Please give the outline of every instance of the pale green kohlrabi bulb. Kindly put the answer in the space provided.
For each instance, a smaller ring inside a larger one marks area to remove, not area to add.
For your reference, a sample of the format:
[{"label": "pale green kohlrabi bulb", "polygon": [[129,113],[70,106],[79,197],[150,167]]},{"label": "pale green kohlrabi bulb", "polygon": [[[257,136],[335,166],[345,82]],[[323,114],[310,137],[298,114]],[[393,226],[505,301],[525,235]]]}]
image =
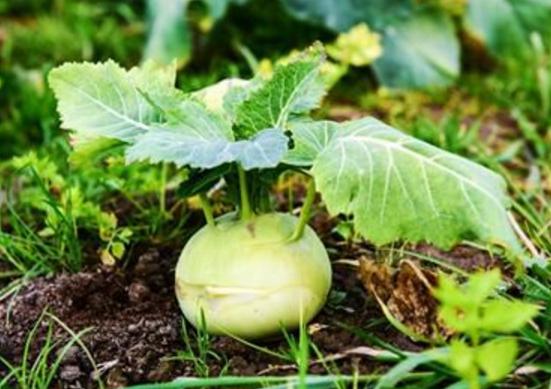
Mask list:
[{"label": "pale green kohlrabi bulb", "polygon": [[277,333],[281,328],[292,329],[312,319],[325,303],[331,284],[331,267],[326,250],[314,231],[308,225],[301,238],[293,241],[289,241],[298,219],[288,214],[271,213],[254,217],[248,221],[224,220],[218,222],[216,226],[205,226],[192,237],[183,250],[176,269],[176,293],[181,308],[186,318],[197,327],[203,311],[207,331],[216,334],[228,334],[247,339],[260,338]]}]

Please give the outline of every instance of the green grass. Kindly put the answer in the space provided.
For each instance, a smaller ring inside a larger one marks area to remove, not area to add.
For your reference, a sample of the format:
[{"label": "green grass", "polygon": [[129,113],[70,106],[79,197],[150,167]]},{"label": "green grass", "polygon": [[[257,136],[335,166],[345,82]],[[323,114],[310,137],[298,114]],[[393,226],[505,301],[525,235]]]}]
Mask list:
[{"label": "green grass", "polygon": [[[209,364],[212,360],[220,363],[224,358],[212,350],[210,344],[212,336],[207,333],[204,315],[202,315],[199,327],[190,334],[189,324],[184,321],[182,323],[182,339],[186,350],[179,351],[176,356],[172,359],[184,362],[192,362],[196,376],[202,378],[207,378],[211,376]],[[221,375],[223,375],[228,366],[225,360],[225,368],[223,366]]]},{"label": "green grass", "polygon": [[[97,371],[94,361],[91,355],[84,345],[81,338],[92,329],[85,329],[76,334],[71,330],[62,322],[54,316],[45,311],[38,319],[28,335],[24,347],[20,363],[16,365],[9,362],[0,355],[0,365],[7,369],[7,373],[0,381],[0,388],[13,389],[17,388],[34,389],[48,389],[53,386],[63,360],[70,348],[76,345],[82,348],[95,370]],[[70,336],[70,340],[64,344],[59,344],[54,338],[54,329],[56,325],[60,327]],[[39,331],[43,328],[46,323],[46,332],[39,343]],[[98,380],[98,387],[103,388],[102,382]],[[40,348],[36,352],[36,347],[40,343]],[[11,386],[14,382],[17,386]]]},{"label": "green grass", "polygon": [[[190,378],[182,378],[169,383],[151,384],[138,385],[130,387],[132,389],[173,389],[196,388],[219,387],[236,387],[241,388],[246,387],[280,389],[290,388],[329,388],[345,384],[351,387],[355,387],[376,381],[380,377],[379,375],[337,376],[317,376],[309,375],[304,377],[292,376],[283,377],[279,376],[251,377],[240,377],[228,376],[210,379]],[[418,376],[421,374],[416,374],[413,376]]]}]

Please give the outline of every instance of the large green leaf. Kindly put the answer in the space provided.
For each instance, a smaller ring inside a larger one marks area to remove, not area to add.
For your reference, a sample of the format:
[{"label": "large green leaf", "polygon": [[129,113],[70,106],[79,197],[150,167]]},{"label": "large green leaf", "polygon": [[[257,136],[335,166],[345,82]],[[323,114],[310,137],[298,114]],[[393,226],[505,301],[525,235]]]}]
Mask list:
[{"label": "large green leaf", "polygon": [[147,0],[148,26],[148,35],[144,55],[144,59],[152,59],[162,63],[168,64],[175,60],[181,63],[187,62],[189,58],[191,50],[191,35],[186,18],[187,8],[190,0]]},{"label": "large green leaf", "polygon": [[427,9],[417,11],[413,16],[399,23],[386,27],[383,31],[383,55],[375,61],[374,66],[375,74],[382,84],[391,87],[404,88],[421,88],[432,85],[449,85],[458,77],[460,70],[460,64],[459,55],[460,49],[453,23],[449,17],[440,11]]},{"label": "large green leaf", "polygon": [[240,162],[245,170],[249,170],[255,168],[267,168],[276,167],[283,158],[288,148],[288,139],[281,129],[273,128],[260,131],[252,138],[248,140],[237,141],[233,146],[233,151],[236,156],[236,161]]},{"label": "large green leaf", "polygon": [[229,78],[194,92],[192,95],[206,106],[209,110],[224,114],[233,121],[235,114],[235,107],[242,103],[246,99],[248,98],[249,94],[253,89],[255,84],[258,84],[257,80],[245,80],[238,78]]},{"label": "large green leaf", "polygon": [[291,132],[294,146],[287,154],[284,159],[284,162],[290,165],[301,166],[311,166],[313,162],[316,158],[323,150],[331,140],[338,128],[338,123],[329,121],[298,121],[289,123],[288,127]]},{"label": "large green leaf", "polygon": [[162,115],[160,111],[150,104],[145,95],[158,96],[171,89],[174,82],[175,73],[173,67],[164,68],[155,66],[151,63],[147,64],[142,68],[136,68],[126,71],[113,61],[110,60],[104,63],[68,63],[52,70],[49,75],[49,81],[58,101],[58,110],[61,116],[63,128],[74,130],[87,138],[104,137],[127,141],[131,141],[141,134],[149,130],[153,124],[162,121]]},{"label": "large green leaf", "polygon": [[175,122],[157,126],[139,137],[135,143],[127,149],[127,161],[132,162],[140,160],[148,160],[153,163],[160,162],[172,162],[179,166],[208,169],[230,162],[238,162],[246,169],[275,167],[281,160],[287,151],[288,139],[280,129],[266,129],[257,133],[250,139],[246,140],[234,141],[233,135],[230,124],[220,116],[214,113],[210,112],[199,103],[192,101],[186,101],[180,104],[180,114]]},{"label": "large green leaf", "polygon": [[100,138],[116,139],[133,144],[127,150],[127,162],[142,160],[172,162],[178,165],[204,169],[211,168],[230,162],[238,162],[246,169],[276,167],[287,151],[288,139],[281,129],[270,127],[260,129],[248,139],[236,141],[229,118],[218,111],[220,107],[210,112],[204,104],[185,95],[173,88],[175,73],[173,68],[157,67],[150,62],[141,67],[126,71],[113,62],[99,63],[66,64],[50,72],[50,83],[56,94],[64,128],[75,130],[79,138],[89,141]]},{"label": "large green leaf", "polygon": [[507,215],[508,202],[503,179],[491,171],[470,161],[427,144],[392,128],[372,118],[343,123],[332,139],[314,161],[312,171],[319,189],[330,212],[352,214],[358,231],[377,244],[384,244],[399,240],[432,242],[440,246],[448,247],[463,239],[476,239],[505,246],[510,249],[518,250],[519,246]]},{"label": "large green leaf", "polygon": [[551,0],[469,0],[464,22],[466,30],[484,43],[492,54],[501,59],[505,55],[518,57],[529,49],[529,35],[533,32],[540,32],[547,37],[551,36]]},{"label": "large green leaf", "polygon": [[247,98],[236,107],[236,116],[237,134],[238,138],[247,138],[266,128],[284,128],[291,115],[305,113],[317,107],[325,93],[325,85],[320,73],[320,67],[324,57],[318,47],[314,47],[289,64],[277,66],[271,79],[255,90],[248,94]]},{"label": "large green leaf", "polygon": [[459,45],[451,18],[443,12],[432,6],[407,0],[374,0],[366,1],[344,0],[321,0],[316,2],[305,0],[281,0],[288,11],[299,19],[322,25],[336,32],[343,32],[360,23],[366,23],[373,29],[383,35],[383,55],[374,64],[376,75],[381,83],[390,87],[405,88],[418,88],[447,85],[458,76],[460,67],[459,54]]}]

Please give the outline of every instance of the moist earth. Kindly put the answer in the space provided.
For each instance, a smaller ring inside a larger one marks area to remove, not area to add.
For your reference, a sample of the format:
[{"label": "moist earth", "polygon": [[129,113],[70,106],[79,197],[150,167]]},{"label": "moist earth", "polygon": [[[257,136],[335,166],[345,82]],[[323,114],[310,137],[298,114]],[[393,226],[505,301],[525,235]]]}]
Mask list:
[{"label": "moist earth", "polygon": [[[183,354],[187,348],[182,331],[182,317],[173,292],[174,267],[178,257],[179,248],[134,249],[136,259],[123,268],[99,266],[76,274],[61,274],[32,280],[13,295],[0,303],[0,355],[11,363],[20,364],[27,337],[37,322],[42,319],[32,343],[30,361],[34,360],[44,341],[51,318],[43,312],[53,315],[76,333],[85,330],[80,339],[91,355],[101,378],[108,388],[123,387],[134,383],[168,381],[179,376],[197,376],[199,371],[212,377],[220,374],[241,375],[287,375],[295,372],[292,361],[281,359],[251,348],[229,337],[210,337],[210,351],[206,365],[199,368]],[[346,353],[358,346],[374,346],[357,331],[368,329],[369,334],[405,350],[417,351],[422,348],[394,329],[384,320],[375,302],[369,297],[358,278],[356,268],[340,261],[334,264],[333,289],[327,305],[308,327],[312,341],[324,356],[337,356],[331,364],[342,374],[382,372],[386,369],[385,365],[362,353]],[[93,364],[80,344],[75,344],[65,353],[56,379],[55,388],[97,388]],[[356,259],[375,255],[371,247],[365,244],[352,244],[337,239],[330,234],[332,222],[320,213],[312,222],[324,240],[333,259]],[[446,254],[445,260],[470,269],[489,266],[488,257],[468,249],[460,249]],[[72,339],[64,328],[54,322],[54,338],[60,348]],[[285,349],[288,344],[282,338],[261,343],[264,348],[277,352]],[[323,364],[313,362],[310,367],[310,374],[326,374]],[[427,247],[421,247],[422,251],[441,254]],[[480,254],[476,264],[468,259]],[[0,363],[0,377],[7,374]],[[192,336],[191,347],[196,349],[197,344]]]}]

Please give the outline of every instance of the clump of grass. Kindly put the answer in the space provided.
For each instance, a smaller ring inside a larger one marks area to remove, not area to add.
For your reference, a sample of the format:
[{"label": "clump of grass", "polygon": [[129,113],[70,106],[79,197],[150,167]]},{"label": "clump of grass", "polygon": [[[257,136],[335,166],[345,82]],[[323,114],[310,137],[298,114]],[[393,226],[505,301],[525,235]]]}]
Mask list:
[{"label": "clump of grass", "polygon": [[[0,355],[0,364],[8,372],[0,381],[0,388],[13,389],[17,388],[36,389],[48,389],[53,386],[62,363],[69,350],[76,345],[81,347],[90,361],[95,371],[97,371],[95,363],[90,353],[83,344],[82,339],[91,329],[86,329],[75,333],[56,317],[44,310],[27,336],[20,363],[12,363]],[[56,325],[60,327],[70,336],[70,340],[63,345],[54,339],[54,329]],[[43,327],[46,319],[46,332],[43,337],[38,334]],[[40,348],[34,357],[34,350],[37,345],[42,338]],[[98,386],[103,389],[103,383],[98,380]]]}]

